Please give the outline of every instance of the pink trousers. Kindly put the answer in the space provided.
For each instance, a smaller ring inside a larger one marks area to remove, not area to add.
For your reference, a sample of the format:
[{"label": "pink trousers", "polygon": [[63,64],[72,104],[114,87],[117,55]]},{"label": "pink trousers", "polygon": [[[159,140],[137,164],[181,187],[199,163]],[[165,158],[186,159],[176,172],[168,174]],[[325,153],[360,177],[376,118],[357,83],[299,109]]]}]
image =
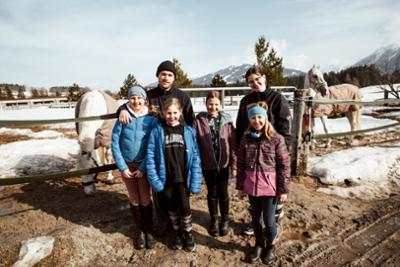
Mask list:
[{"label": "pink trousers", "polygon": [[[126,186],[128,193],[130,202],[133,206],[137,206],[139,205],[144,206],[148,206],[150,202],[151,198],[151,193],[150,186],[147,180],[147,179],[146,175],[142,178],[131,178],[129,179],[123,178],[123,180]],[[129,169],[132,173],[138,169],[138,164],[134,162],[129,164],[128,165]]]}]

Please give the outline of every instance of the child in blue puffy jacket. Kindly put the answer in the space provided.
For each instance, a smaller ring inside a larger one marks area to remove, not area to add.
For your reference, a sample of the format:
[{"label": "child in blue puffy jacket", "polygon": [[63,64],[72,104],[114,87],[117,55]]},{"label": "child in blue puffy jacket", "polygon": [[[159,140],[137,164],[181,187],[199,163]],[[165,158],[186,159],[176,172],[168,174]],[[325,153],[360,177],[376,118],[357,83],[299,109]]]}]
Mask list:
[{"label": "child in blue puffy jacket", "polygon": [[146,159],[148,179],[152,187],[157,193],[158,200],[164,203],[173,227],[176,233],[176,237],[173,245],[173,249],[184,249],[189,252],[194,251],[195,245],[192,233],[192,217],[189,198],[190,193],[199,193],[201,189],[202,179],[201,164],[199,152],[194,128],[183,123],[182,107],[178,99],[174,98],[170,98],[165,101],[163,109],[163,121],[154,127],[149,137],[148,142]]},{"label": "child in blue puffy jacket", "polygon": [[155,243],[152,234],[153,229],[152,212],[151,193],[150,186],[146,178],[146,170],[145,155],[148,137],[153,127],[157,124],[158,120],[153,116],[149,114],[147,103],[147,95],[143,88],[139,86],[132,86],[128,92],[128,101],[127,109],[131,117],[130,123],[124,126],[118,119],[113,129],[112,138],[112,150],[115,161],[127,189],[130,201],[130,205],[137,231],[135,233],[135,246],[139,249],[146,247],[153,248]]}]

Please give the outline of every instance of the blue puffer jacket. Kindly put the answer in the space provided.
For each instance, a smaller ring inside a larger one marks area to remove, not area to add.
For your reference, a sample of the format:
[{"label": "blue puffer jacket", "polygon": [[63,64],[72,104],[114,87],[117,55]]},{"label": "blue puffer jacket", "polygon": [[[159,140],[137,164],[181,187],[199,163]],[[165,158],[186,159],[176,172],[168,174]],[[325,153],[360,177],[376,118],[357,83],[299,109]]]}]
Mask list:
[{"label": "blue puffer jacket", "polygon": [[145,156],[148,136],[149,136],[151,131],[158,121],[156,117],[148,114],[137,117],[133,114],[131,114],[131,122],[127,125],[123,125],[117,120],[114,126],[112,134],[112,150],[115,162],[119,170],[122,172],[129,168],[126,164],[133,162],[140,162],[139,169],[142,173],[146,172]]},{"label": "blue puffer jacket", "polygon": [[[146,160],[147,177],[152,188],[157,192],[163,191],[166,183],[166,169],[164,152],[165,148],[164,140],[165,138],[163,126],[159,123],[152,130],[148,140]],[[195,130],[190,126],[184,125],[184,138],[186,153],[186,157],[187,187],[191,193],[199,193],[201,189],[202,179],[201,162],[197,143]]]}]

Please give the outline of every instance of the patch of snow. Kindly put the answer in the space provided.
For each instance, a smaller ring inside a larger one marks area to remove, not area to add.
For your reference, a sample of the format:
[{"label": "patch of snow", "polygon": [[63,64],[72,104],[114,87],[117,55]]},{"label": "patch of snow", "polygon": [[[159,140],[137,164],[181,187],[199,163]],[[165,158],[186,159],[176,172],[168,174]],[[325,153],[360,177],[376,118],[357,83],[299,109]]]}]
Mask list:
[{"label": "patch of snow", "polygon": [[19,260],[15,263],[14,263],[13,267],[28,267],[33,266],[38,263],[43,259],[50,255],[53,249],[55,240],[54,237],[48,236],[42,236],[23,241],[21,243],[21,247],[19,255]]}]

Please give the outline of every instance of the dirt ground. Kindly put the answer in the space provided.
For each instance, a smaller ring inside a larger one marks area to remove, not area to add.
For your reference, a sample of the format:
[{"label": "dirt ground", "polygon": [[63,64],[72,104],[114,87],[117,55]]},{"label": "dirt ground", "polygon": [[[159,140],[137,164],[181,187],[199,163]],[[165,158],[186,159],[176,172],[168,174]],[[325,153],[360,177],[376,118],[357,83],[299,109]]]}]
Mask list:
[{"label": "dirt ground", "polygon": [[[10,266],[18,260],[20,242],[35,237],[48,235],[55,238],[54,248],[51,254],[36,266],[211,266],[264,266],[261,262],[249,264],[246,258],[254,244],[254,237],[243,235],[246,224],[249,220],[247,199],[238,196],[232,179],[230,184],[231,204],[231,231],[227,236],[214,238],[207,233],[209,218],[207,209],[205,185],[200,194],[191,196],[191,205],[193,213],[193,226],[196,245],[196,251],[192,253],[171,250],[172,233],[157,238],[155,250],[135,250],[132,243],[132,218],[127,205],[128,201],[125,187],[117,171],[113,173],[118,177],[115,184],[111,185],[99,182],[95,196],[85,196],[78,177],[61,181],[52,181],[9,186],[0,188],[0,266]],[[280,222],[280,235],[277,247],[278,260],[274,266],[400,266],[400,194],[394,194],[387,199],[367,201],[356,199],[345,199],[316,192],[317,186],[322,186],[312,177],[293,177],[289,199],[284,208],[285,216]],[[360,143],[378,144],[384,142],[383,135],[360,140]],[[393,133],[385,138],[399,139],[399,133]],[[334,142],[334,149],[340,149],[341,140]],[[317,149],[313,153],[322,154],[327,150]],[[105,180],[105,175],[99,175],[100,180]]]}]

